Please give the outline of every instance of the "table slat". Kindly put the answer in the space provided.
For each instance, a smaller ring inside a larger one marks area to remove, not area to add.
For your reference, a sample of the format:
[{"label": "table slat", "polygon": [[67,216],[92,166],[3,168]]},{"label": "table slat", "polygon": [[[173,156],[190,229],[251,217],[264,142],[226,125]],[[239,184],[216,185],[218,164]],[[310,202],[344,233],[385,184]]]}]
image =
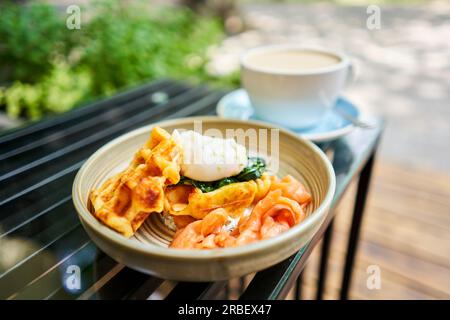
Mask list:
[{"label": "table slat", "polygon": [[[0,145],[8,148],[8,143],[17,141],[3,158],[0,174],[2,184],[9,183],[11,187],[0,189],[0,241],[23,241],[27,248],[26,254],[0,274],[0,298],[21,299],[102,299],[106,298],[123,299],[141,299],[150,296],[163,281],[120,265],[97,249],[81,227],[70,196],[74,176],[86,158],[102,145],[121,134],[143,125],[164,119],[214,113],[216,103],[224,92],[210,91],[204,87],[192,88],[172,82],[164,81],[138,89],[134,94],[96,106],[96,111],[77,111],[75,115],[66,115],[67,121],[74,121],[67,126],[59,119],[54,119],[55,126],[48,125],[52,120],[0,137]],[[72,264],[81,267],[82,289],[72,291],[65,288],[66,267]],[[168,101],[149,107],[148,98],[155,92],[167,92]],[[30,140],[30,136],[40,136],[44,142]]]},{"label": "table slat", "polygon": [[0,135],[0,148],[7,150],[8,146],[13,148],[18,144],[25,144],[29,141],[33,141],[35,136],[44,136],[50,133],[65,129],[69,125],[73,122],[80,122],[99,114],[110,107],[115,107],[146,94],[160,90],[169,85],[173,85],[174,81],[163,80],[145,84],[132,90],[127,90],[117,95],[88,104],[61,115],[51,116],[34,123],[24,125],[24,127],[15,128]]}]

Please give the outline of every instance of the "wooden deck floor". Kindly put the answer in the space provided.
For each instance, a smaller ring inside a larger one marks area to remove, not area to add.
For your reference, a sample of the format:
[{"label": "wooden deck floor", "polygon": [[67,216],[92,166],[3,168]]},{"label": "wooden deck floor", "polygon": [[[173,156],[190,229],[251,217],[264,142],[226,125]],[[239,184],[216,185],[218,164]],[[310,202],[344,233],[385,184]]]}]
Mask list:
[{"label": "wooden deck floor", "polygon": [[[439,173],[408,168],[379,161],[376,165],[362,230],[362,235],[356,262],[350,295],[351,299],[450,299],[450,177]],[[342,275],[342,270],[353,201],[354,191],[350,189],[339,208],[332,241],[325,299],[337,299]],[[320,247],[318,247],[313,254],[304,272],[302,291],[302,299],[314,299]],[[369,265],[377,265],[381,271],[381,290],[368,290],[366,283],[368,276],[366,270]]]}]

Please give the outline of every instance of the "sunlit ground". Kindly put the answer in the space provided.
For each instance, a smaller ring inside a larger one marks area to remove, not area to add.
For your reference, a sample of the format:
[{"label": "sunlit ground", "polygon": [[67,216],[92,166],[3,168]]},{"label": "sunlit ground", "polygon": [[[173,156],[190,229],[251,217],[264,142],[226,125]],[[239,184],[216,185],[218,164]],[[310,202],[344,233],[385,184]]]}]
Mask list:
[{"label": "sunlit ground", "polygon": [[[329,3],[301,5],[288,1],[281,4],[247,4],[242,7],[243,21],[249,30],[228,39],[215,51],[215,72],[225,73],[238,66],[238,55],[246,48],[267,43],[287,43],[314,44],[343,50],[355,59],[358,79],[346,90],[345,95],[355,103],[367,114],[383,115],[387,125],[379,152],[361,236],[360,248],[357,256],[350,298],[357,299],[448,299],[450,295],[449,227],[450,161],[450,45],[448,38],[450,31],[450,2],[428,2],[413,6],[396,1],[394,6],[384,5],[377,1],[381,10],[381,29],[369,30],[366,26],[366,5],[338,6]],[[338,299],[354,192],[353,188],[346,196],[338,212],[329,262],[329,270],[324,299]],[[302,299],[315,299],[320,245],[315,251],[304,272]],[[381,268],[382,281],[381,290],[368,290],[366,285],[367,275],[366,270],[371,264]]]},{"label": "sunlit ground", "polygon": [[450,153],[447,148],[450,137],[450,43],[447,38],[450,33],[450,4],[445,2],[430,2],[425,5],[409,6],[398,5],[392,6],[380,5],[381,13],[381,28],[377,30],[370,30],[365,26],[368,16],[366,12],[367,6],[336,6],[331,4],[299,5],[289,1],[282,4],[246,4],[242,6],[244,22],[250,30],[226,40],[215,54],[215,64],[216,72],[226,72],[238,66],[238,54],[246,48],[267,43],[280,43],[293,42],[303,44],[316,44],[327,47],[341,49],[353,57],[357,67],[357,80],[346,90],[345,95],[366,112],[385,116],[387,125],[380,153],[383,159],[399,162],[416,167],[426,167],[450,173]]}]

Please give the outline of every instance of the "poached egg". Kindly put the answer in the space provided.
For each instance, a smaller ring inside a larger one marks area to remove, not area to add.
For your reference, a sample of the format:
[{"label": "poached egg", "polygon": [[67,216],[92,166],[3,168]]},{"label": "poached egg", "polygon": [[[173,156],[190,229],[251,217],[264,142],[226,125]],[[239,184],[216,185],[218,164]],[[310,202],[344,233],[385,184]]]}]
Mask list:
[{"label": "poached egg", "polygon": [[239,174],[247,165],[248,161],[246,148],[238,143],[233,139],[225,139],[207,136],[202,135],[192,130],[182,131],[175,130],[173,133],[173,139],[183,147],[183,161],[181,167],[181,174],[193,180],[209,182],[218,180]]}]

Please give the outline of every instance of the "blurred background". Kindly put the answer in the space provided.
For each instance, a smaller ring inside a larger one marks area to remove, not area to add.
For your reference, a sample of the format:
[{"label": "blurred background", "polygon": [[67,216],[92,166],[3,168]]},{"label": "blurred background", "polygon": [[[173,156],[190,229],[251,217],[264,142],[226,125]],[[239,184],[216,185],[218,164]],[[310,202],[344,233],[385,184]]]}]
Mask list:
[{"label": "blurred background", "polygon": [[[130,1],[49,0],[45,1],[1,1],[0,6],[0,132],[67,111],[87,103],[154,79],[173,78],[229,89],[239,86],[239,56],[244,50],[261,44],[278,43],[314,44],[341,50],[349,54],[356,64],[357,78],[344,94],[368,115],[383,115],[386,121],[386,128],[379,152],[359,249],[350,297],[356,299],[450,299],[450,31],[450,1],[362,0],[309,1],[194,0],[150,1]],[[325,298],[334,299],[338,296],[347,230],[349,226],[352,199],[350,191],[349,196],[340,206],[331,250],[330,267]],[[303,274],[303,297],[313,299],[317,276],[318,256],[314,253]],[[372,265],[380,266],[383,286],[378,290],[368,290],[366,269]],[[78,7],[80,11],[79,29],[71,17]],[[370,18],[379,11],[378,25],[372,25]]]}]

